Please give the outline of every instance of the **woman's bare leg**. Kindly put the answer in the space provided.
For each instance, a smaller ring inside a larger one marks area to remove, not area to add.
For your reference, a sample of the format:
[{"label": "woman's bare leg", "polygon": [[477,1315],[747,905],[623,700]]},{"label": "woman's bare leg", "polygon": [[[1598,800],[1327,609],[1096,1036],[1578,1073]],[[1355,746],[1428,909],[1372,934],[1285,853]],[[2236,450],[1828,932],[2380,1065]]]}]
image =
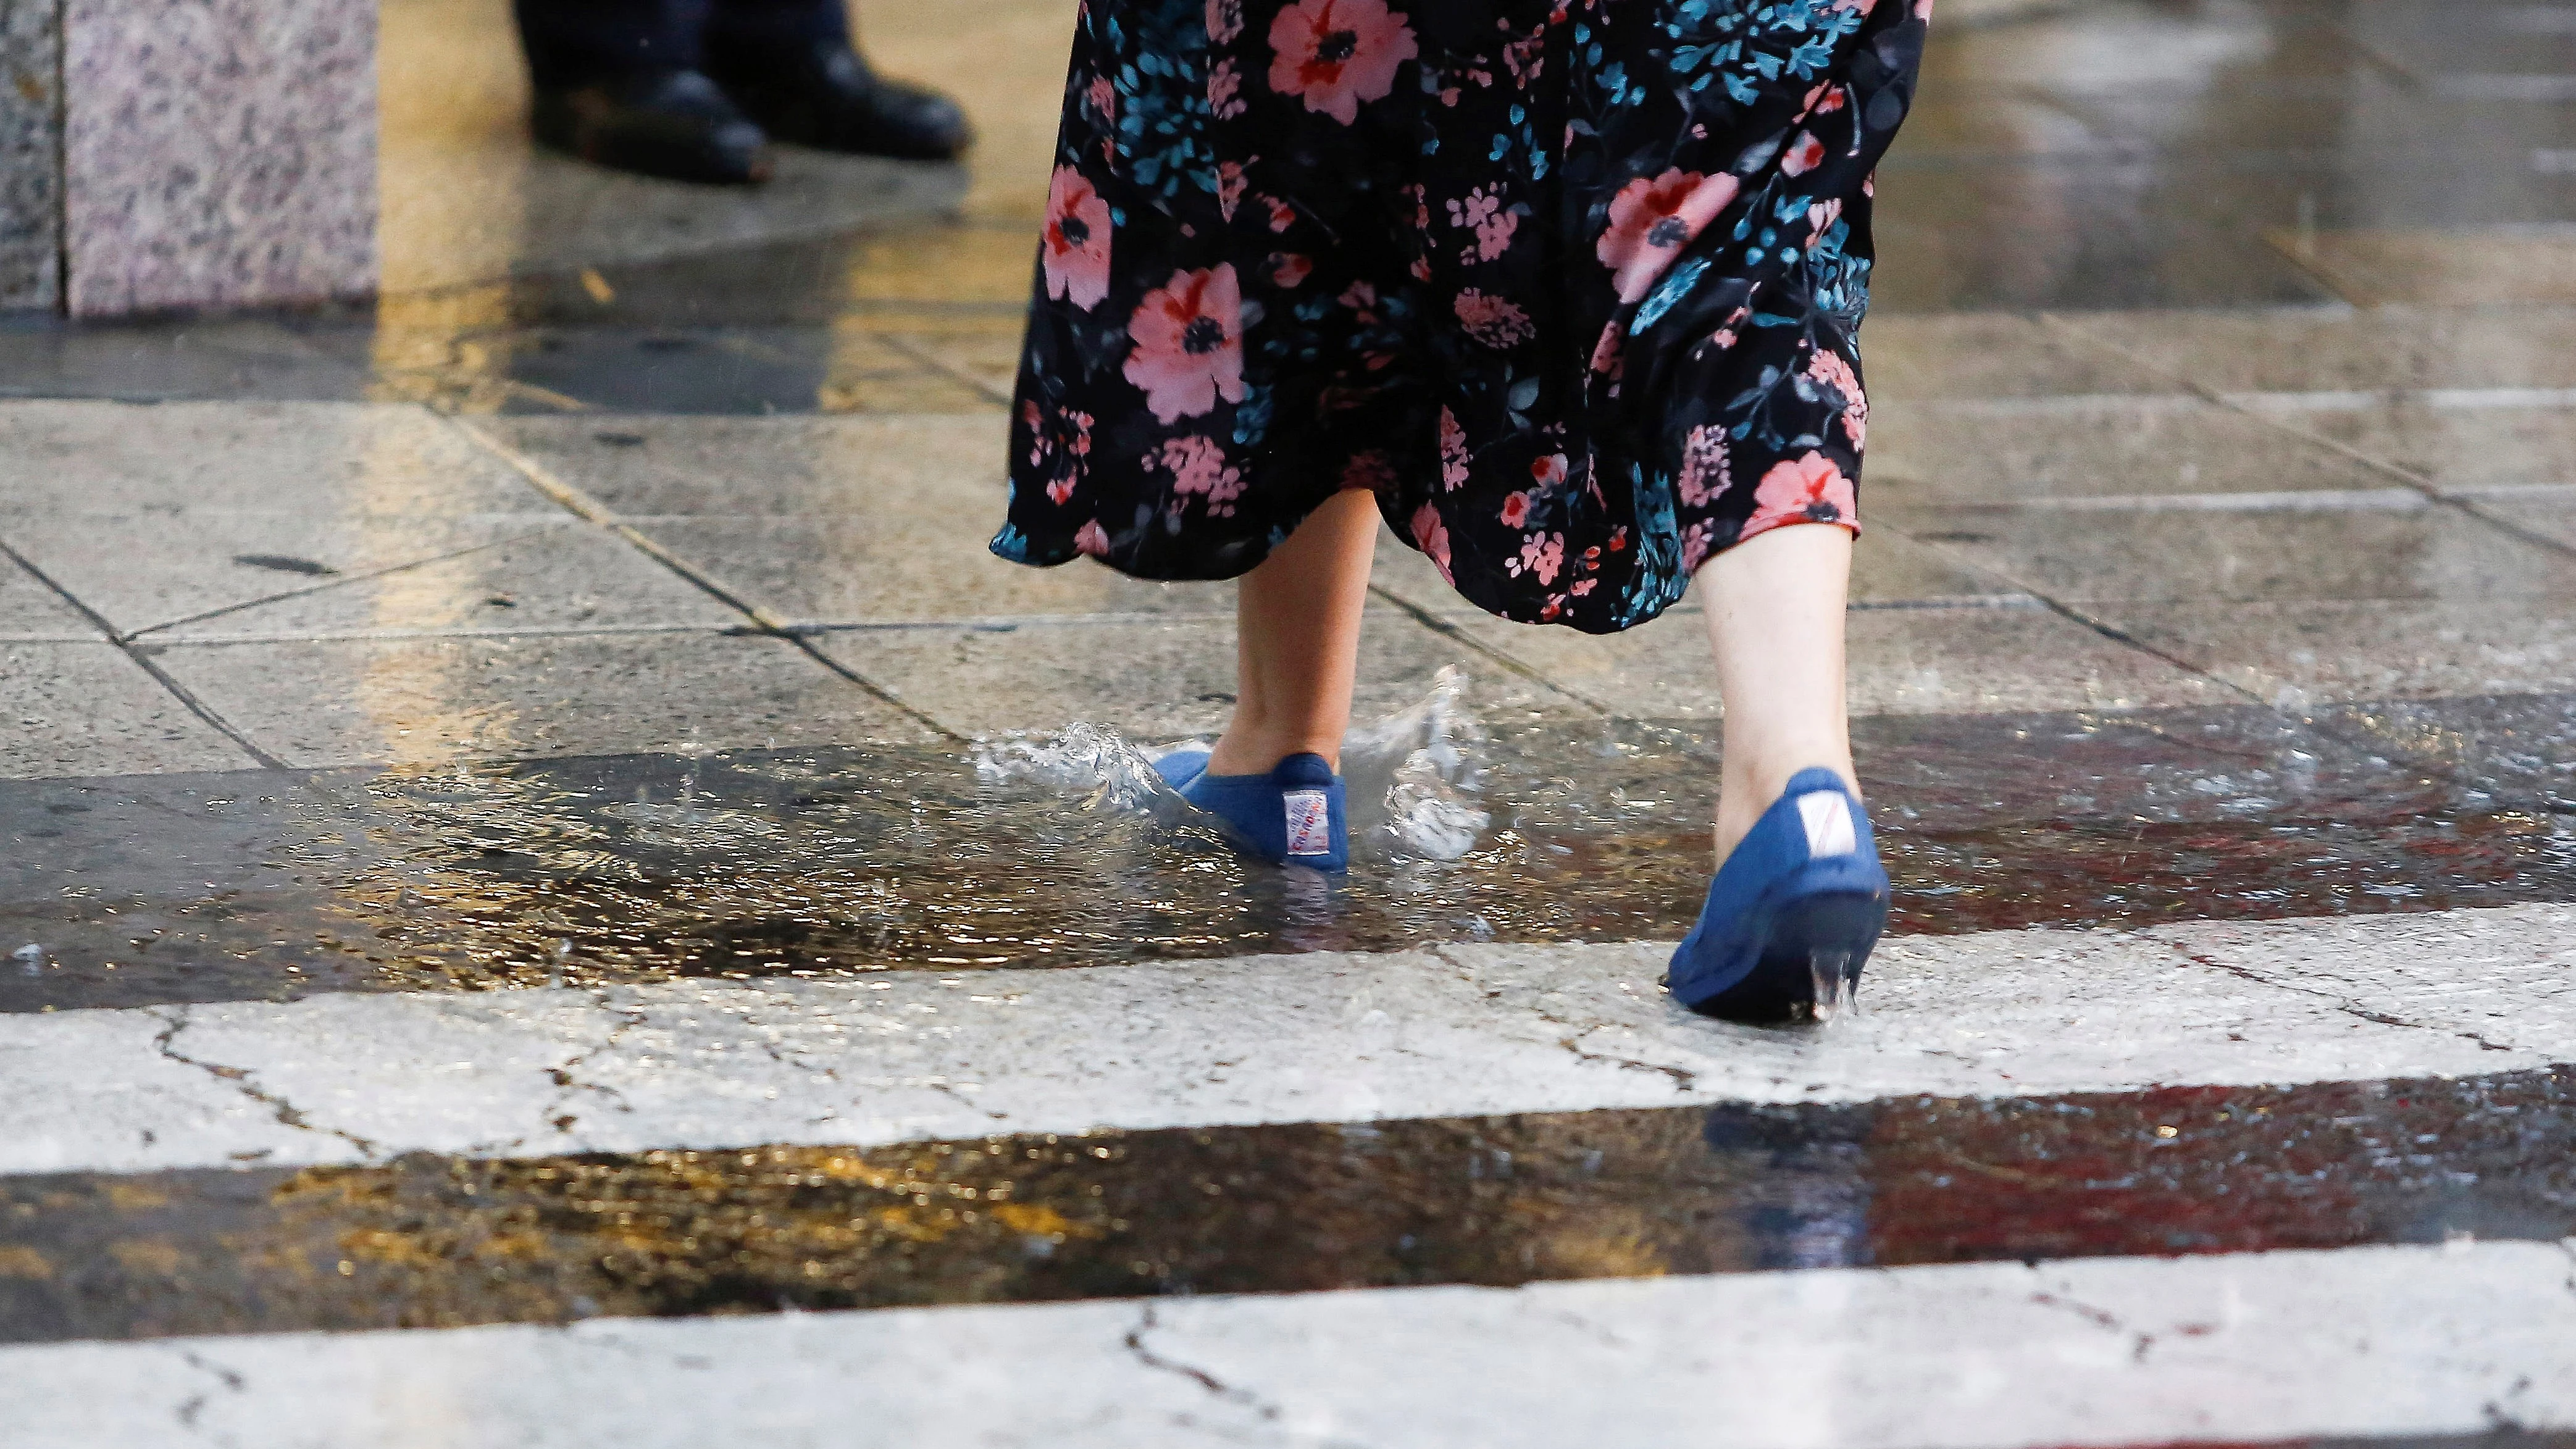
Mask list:
[{"label": "woman's bare leg", "polygon": [[1310,515],[1291,538],[1239,583],[1239,685],[1235,714],[1207,765],[1212,776],[1266,774],[1283,759],[1299,753],[1318,753],[1339,770],[1341,745],[1350,723],[1360,629],[1380,513],[1372,493],[1346,490]]},{"label": "woman's bare leg", "polygon": [[1717,661],[1724,711],[1721,793],[1716,819],[1717,858],[1722,862],[1799,771],[1818,766],[1836,771],[1857,793],[1845,699],[1845,617],[1853,540],[1844,527],[1807,524],[1774,529],[1718,555],[1698,575]]}]

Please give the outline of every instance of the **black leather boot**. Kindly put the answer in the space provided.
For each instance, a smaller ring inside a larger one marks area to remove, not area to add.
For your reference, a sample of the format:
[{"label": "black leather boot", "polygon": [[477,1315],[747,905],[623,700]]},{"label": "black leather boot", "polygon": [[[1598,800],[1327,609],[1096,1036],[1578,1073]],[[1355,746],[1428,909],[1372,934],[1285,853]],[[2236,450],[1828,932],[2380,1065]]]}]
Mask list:
[{"label": "black leather boot", "polygon": [[973,141],[973,131],[960,107],[936,92],[878,76],[844,39],[821,38],[780,41],[729,38],[719,30],[707,39],[707,70],[743,110],[779,140],[831,150],[915,160],[953,160]]},{"label": "black leather boot", "polygon": [[766,180],[773,169],[766,137],[708,76],[693,70],[662,70],[616,76],[565,90],[539,90],[533,108],[533,131],[540,144],[610,168],[683,181],[742,185]]}]

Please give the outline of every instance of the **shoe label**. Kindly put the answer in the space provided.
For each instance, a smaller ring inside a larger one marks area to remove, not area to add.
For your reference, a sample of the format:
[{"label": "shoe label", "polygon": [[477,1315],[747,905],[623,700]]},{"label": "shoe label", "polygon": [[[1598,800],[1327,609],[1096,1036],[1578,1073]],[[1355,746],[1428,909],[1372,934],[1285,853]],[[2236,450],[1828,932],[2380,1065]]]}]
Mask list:
[{"label": "shoe label", "polygon": [[1291,856],[1327,856],[1331,853],[1330,809],[1328,792],[1318,790],[1297,790],[1284,793],[1286,822],[1287,854]]},{"label": "shoe label", "polygon": [[1814,791],[1800,797],[1797,804],[1804,825],[1810,858],[1819,859],[1854,854],[1858,848],[1856,830],[1847,796],[1838,791]]}]

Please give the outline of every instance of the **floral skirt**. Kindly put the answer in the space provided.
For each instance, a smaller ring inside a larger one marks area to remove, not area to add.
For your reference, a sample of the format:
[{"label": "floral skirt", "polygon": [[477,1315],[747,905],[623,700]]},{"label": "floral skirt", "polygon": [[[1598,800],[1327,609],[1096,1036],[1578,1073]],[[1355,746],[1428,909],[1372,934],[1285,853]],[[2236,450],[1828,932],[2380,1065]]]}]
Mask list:
[{"label": "floral skirt", "polygon": [[1014,417],[1010,513],[993,550],[1038,566],[1090,555],[1141,578],[1217,580],[1247,572],[1340,489],[1372,489],[1387,520],[1475,604],[1503,617],[1612,633],[1656,616],[1714,552],[1784,524],[1852,526],[1868,415],[1855,337],[1867,302],[1871,173],[1909,110],[1931,0],[1086,0],[1079,26]]}]

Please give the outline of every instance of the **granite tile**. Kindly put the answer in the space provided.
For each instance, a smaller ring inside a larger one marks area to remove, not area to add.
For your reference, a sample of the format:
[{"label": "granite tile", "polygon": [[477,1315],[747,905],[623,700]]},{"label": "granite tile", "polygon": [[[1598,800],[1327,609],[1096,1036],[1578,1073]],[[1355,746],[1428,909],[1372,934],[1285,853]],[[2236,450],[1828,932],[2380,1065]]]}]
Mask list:
[{"label": "granite tile", "polygon": [[1970,507],[1908,509],[1888,520],[1915,537],[2060,601],[2242,602],[2306,600],[2440,601],[2507,612],[2542,611],[2576,598],[2576,562],[2563,551],[2526,542],[2463,511],[2392,490],[2386,507],[2321,510],[2068,510]]},{"label": "granite tile", "polygon": [[53,778],[246,769],[257,762],[185,706],[122,651],[104,642],[20,642],[0,642],[0,778]]},{"label": "granite tile", "polygon": [[2267,702],[2292,709],[2318,704],[2561,691],[2576,688],[2576,621],[2565,608],[2448,600],[2295,601],[2241,603],[2113,603],[2088,607],[2109,624]]},{"label": "granite tile", "polygon": [[0,0],[0,309],[54,307],[59,300],[60,222],[60,0]]},{"label": "granite tile", "polygon": [[372,292],[377,284],[376,0],[63,0],[65,295],[74,316],[104,316],[166,308],[299,301]]},{"label": "granite tile", "polygon": [[[1855,715],[1955,714],[2160,707],[2221,702],[2224,691],[2143,651],[2128,648],[2040,606],[1855,611],[1848,620],[1848,704]],[[1723,711],[1703,616],[1676,613],[1619,635],[1599,637],[1487,618],[1455,621],[1470,636],[1613,713],[1632,718],[1715,718]]]},{"label": "granite tile", "polygon": [[[0,641],[101,641],[102,632],[62,600],[54,591],[11,560],[0,558]],[[9,533],[0,529],[0,542],[9,542]]]},{"label": "granite tile", "polygon": [[[1022,729],[1056,729],[1077,720],[1105,726],[1141,740],[1170,740],[1219,730],[1230,714],[1237,684],[1235,627],[1231,617],[1158,621],[1044,621],[989,628],[901,628],[834,632],[816,641],[831,657],[958,733],[980,735]],[[1364,619],[1354,717],[1373,719],[1420,702],[1441,666],[1456,666],[1468,675],[1479,711],[1575,709],[1577,702],[1514,674],[1494,660],[1391,609],[1372,607]]]},{"label": "granite tile", "polygon": [[1863,484],[1863,507],[1955,501],[2018,501],[2127,495],[2382,489],[2393,481],[2340,452],[2233,409],[2191,397],[2159,396],[1918,401],[1873,412]]},{"label": "granite tile", "polygon": [[1009,425],[998,412],[973,415],[902,417],[688,418],[604,415],[496,420],[486,425],[496,435],[622,515],[788,515],[864,517],[877,506],[911,507],[913,499],[940,509],[953,528],[962,517],[998,524],[1004,499]]},{"label": "granite tile", "polygon": [[381,763],[925,740],[917,723],[782,640],[710,632],[693,634],[494,638],[378,639],[171,645],[154,651],[161,666],[269,752],[293,766],[327,767]]},{"label": "granite tile", "polygon": [[2393,302],[2451,306],[2538,304],[2562,306],[2576,303],[2576,230],[2539,224],[2478,229],[2398,228],[2295,234],[2273,232],[2269,238],[2288,256],[2346,300],[2365,305]]},{"label": "granite tile", "polygon": [[2448,308],[2393,306],[2272,308],[2237,311],[2153,311],[2068,315],[2057,321],[2122,350],[2142,363],[2215,391],[2296,393],[2416,389],[2576,388],[2576,307]]},{"label": "granite tile", "polygon": [[2102,349],[2068,339],[2030,316],[1980,312],[1953,314],[1898,314],[1870,319],[1861,336],[1864,381],[1873,406],[1873,423],[1881,425],[1913,400],[2116,394],[2174,393],[2183,390],[2175,382]]},{"label": "granite tile", "polygon": [[553,521],[563,511],[455,426],[415,407],[345,403],[177,403],[143,406],[119,402],[28,400],[0,402],[0,454],[13,464],[7,489],[0,492],[0,521],[13,515],[116,516],[146,511],[170,515],[223,510],[346,517],[519,514]]},{"label": "granite tile", "polygon": [[[1911,540],[1892,529],[1871,527],[1855,543],[1849,596],[1858,610],[2013,600],[2021,596],[2010,584],[1968,566],[1944,552]],[[1446,619],[1482,619],[1491,617],[1457,593],[1420,552],[1382,528],[1373,566],[1372,585],[1411,606]],[[1695,588],[1668,613],[1700,614],[1700,592]]]},{"label": "granite tile", "polygon": [[2443,489],[2468,492],[2576,482],[2576,405],[2576,393],[2549,394],[2540,390],[2460,390],[2247,399],[2249,405],[2268,419],[2315,434]]}]

